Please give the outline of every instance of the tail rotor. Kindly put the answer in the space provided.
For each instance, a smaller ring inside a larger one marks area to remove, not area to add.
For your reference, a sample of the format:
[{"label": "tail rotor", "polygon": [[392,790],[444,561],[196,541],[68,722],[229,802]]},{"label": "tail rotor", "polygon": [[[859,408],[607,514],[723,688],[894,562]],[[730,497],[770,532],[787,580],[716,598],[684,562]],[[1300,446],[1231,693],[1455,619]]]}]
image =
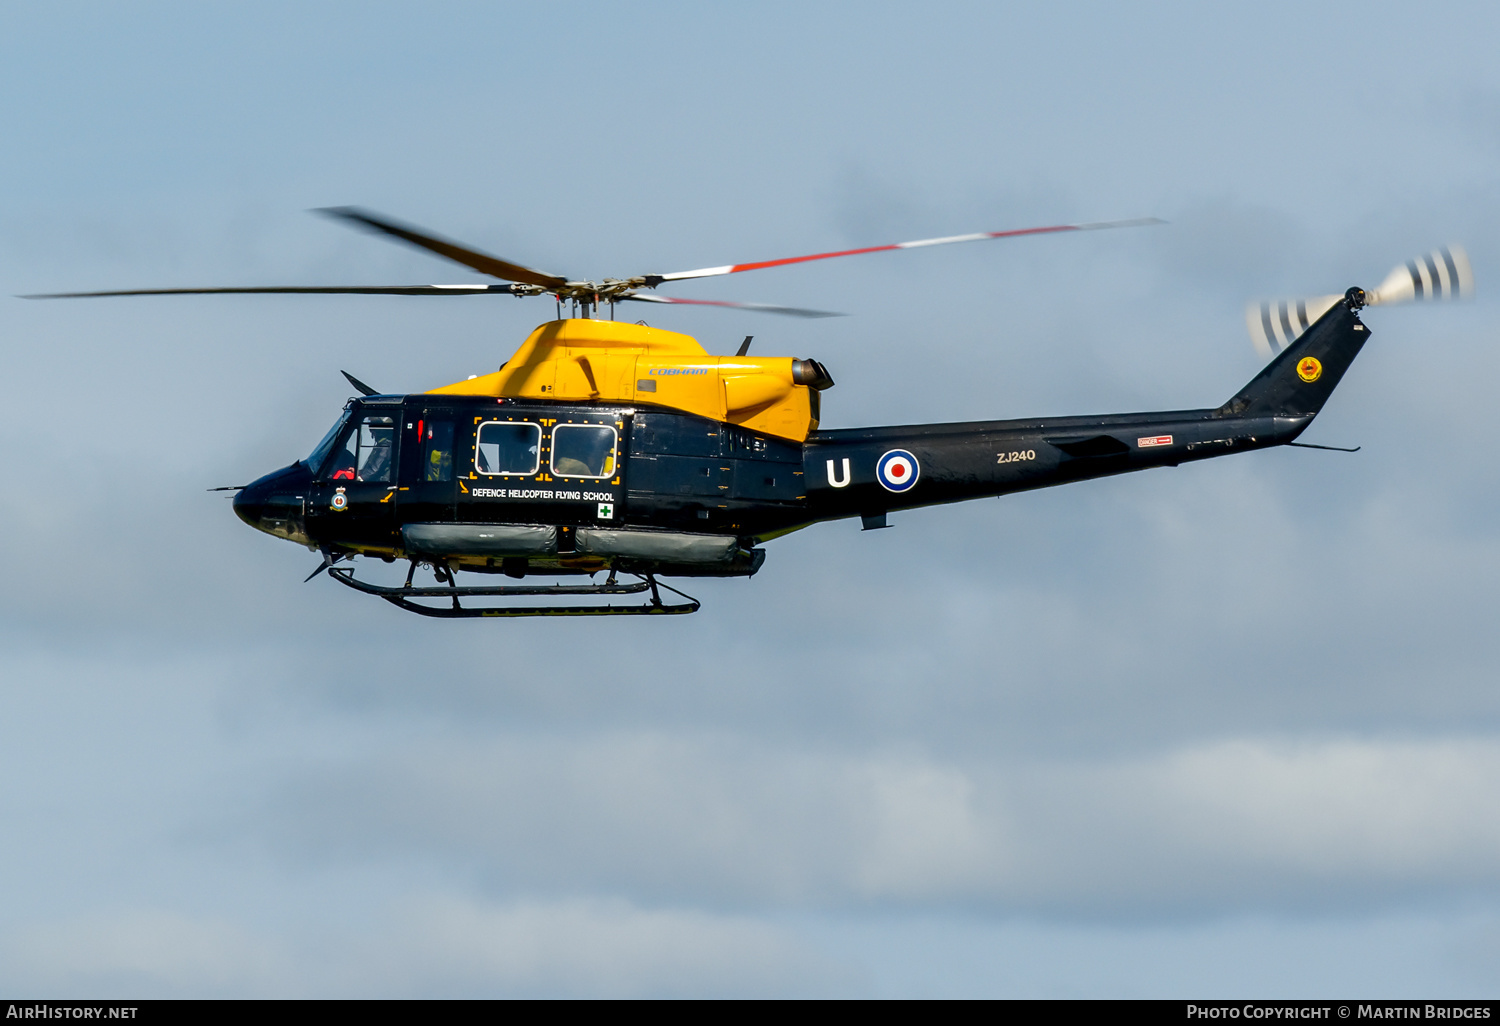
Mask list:
[{"label": "tail rotor", "polygon": [[1367,305],[1380,305],[1430,299],[1468,298],[1472,296],[1474,285],[1472,270],[1465,252],[1461,247],[1455,245],[1443,247],[1393,270],[1375,291],[1367,294]]},{"label": "tail rotor", "polygon": [[[1466,254],[1459,245],[1442,247],[1395,268],[1376,290],[1365,292],[1365,305],[1388,305],[1416,301],[1457,299],[1472,297],[1474,286],[1472,269]],[[1342,293],[1297,300],[1265,301],[1249,304],[1246,309],[1246,325],[1257,352],[1267,361],[1290,346],[1304,331],[1343,298]]]},{"label": "tail rotor", "polygon": [[1293,343],[1310,325],[1316,321],[1341,299],[1342,295],[1327,295],[1301,300],[1264,301],[1249,304],[1246,309],[1246,322],[1252,342],[1262,359],[1268,361]]}]

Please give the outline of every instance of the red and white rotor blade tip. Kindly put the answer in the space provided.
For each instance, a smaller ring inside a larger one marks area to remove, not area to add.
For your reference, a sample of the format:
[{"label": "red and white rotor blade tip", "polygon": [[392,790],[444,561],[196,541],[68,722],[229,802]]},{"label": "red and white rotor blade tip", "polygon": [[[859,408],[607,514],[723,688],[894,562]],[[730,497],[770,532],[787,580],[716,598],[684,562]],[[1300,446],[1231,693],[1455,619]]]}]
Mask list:
[{"label": "red and white rotor blade tip", "polygon": [[621,297],[622,301],[634,301],[663,304],[708,306],[737,309],[807,318],[820,318],[845,316],[840,313],[810,309],[746,302],[717,301],[679,298],[648,294],[635,294]]},{"label": "red and white rotor blade tip", "polygon": [[932,238],[741,264],[719,266],[658,275],[663,281],[672,281],[715,276],[839,257],[995,239],[1164,224],[1162,220],[1155,218],[1140,218],[1127,220],[1058,225]]}]

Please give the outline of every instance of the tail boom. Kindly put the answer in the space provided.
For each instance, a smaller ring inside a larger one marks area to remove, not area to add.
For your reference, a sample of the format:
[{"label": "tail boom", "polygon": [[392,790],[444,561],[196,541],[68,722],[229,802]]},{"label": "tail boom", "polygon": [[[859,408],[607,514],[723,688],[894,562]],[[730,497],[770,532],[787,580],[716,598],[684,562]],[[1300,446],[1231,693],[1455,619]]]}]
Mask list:
[{"label": "tail boom", "polygon": [[809,436],[803,452],[809,519],[822,520],[858,515],[872,517],[888,511],[993,496],[1270,447],[1294,441],[1320,411],[1370,334],[1358,316],[1365,294],[1353,288],[1229,401],[1215,409],[1020,421],[997,421],[820,431]]}]

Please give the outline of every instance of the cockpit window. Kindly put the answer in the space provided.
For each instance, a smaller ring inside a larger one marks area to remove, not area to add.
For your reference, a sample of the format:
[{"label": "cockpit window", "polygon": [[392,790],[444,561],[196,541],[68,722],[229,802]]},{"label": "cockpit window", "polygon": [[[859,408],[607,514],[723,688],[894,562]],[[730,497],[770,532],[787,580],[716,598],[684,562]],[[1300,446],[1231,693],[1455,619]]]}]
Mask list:
[{"label": "cockpit window", "polygon": [[329,469],[328,480],[390,483],[392,474],[392,453],[394,438],[394,421],[392,416],[365,416],[353,429],[346,431],[342,446],[336,446]]},{"label": "cockpit window", "polygon": [[617,433],[615,428],[603,425],[575,424],[555,426],[552,433],[551,469],[555,475],[566,477],[605,478],[614,474]]},{"label": "cockpit window", "polygon": [[534,423],[490,421],[479,425],[475,457],[475,468],[479,473],[489,475],[532,475],[537,473],[540,463],[541,428]]},{"label": "cockpit window", "polygon": [[319,469],[333,448],[336,440],[350,416],[350,412],[348,408],[324,436],[304,462],[310,468],[315,472]]}]

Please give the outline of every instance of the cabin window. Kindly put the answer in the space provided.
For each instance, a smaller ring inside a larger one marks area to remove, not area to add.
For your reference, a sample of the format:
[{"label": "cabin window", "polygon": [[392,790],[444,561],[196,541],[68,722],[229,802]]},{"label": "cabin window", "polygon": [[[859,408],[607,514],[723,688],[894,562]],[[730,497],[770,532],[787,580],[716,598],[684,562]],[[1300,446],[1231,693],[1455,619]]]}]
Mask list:
[{"label": "cabin window", "polygon": [[450,482],[453,478],[453,452],[454,424],[450,421],[432,421],[424,419],[419,422],[422,447],[422,465],[421,479],[426,482]]},{"label": "cabin window", "polygon": [[346,435],[342,446],[336,449],[328,477],[333,480],[389,483],[392,476],[392,459],[394,436],[394,419],[390,416],[366,416]]},{"label": "cabin window", "polygon": [[610,426],[587,424],[556,425],[552,434],[551,469],[554,474],[561,477],[606,478],[615,474],[616,429]]},{"label": "cabin window", "polygon": [[539,426],[532,423],[491,421],[481,424],[478,430],[475,460],[475,467],[479,473],[489,475],[533,475],[539,471],[541,430]]}]

